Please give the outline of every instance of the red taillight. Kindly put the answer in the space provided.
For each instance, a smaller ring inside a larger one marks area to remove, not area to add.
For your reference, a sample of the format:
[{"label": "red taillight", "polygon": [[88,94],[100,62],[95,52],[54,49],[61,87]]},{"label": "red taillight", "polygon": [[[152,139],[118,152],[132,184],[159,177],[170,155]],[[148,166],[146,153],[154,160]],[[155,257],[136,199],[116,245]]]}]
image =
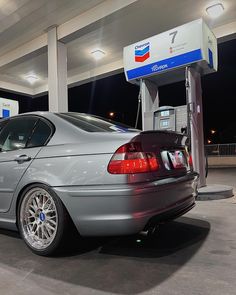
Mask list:
[{"label": "red taillight", "polygon": [[128,174],[139,173],[150,172],[158,170],[159,166],[157,159],[154,153],[150,152],[143,152],[140,143],[136,142],[132,142],[124,145],[119,148],[112,157],[108,166],[108,172],[112,174]]},{"label": "red taillight", "polygon": [[192,169],[193,166],[193,162],[192,157],[193,156],[189,155],[189,160],[188,158],[189,165]]}]

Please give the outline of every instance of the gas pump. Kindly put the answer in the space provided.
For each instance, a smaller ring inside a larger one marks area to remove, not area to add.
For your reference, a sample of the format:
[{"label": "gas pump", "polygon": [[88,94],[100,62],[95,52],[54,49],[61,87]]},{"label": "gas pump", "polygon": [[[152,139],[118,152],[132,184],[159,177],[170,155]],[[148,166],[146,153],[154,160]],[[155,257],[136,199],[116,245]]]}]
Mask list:
[{"label": "gas pump", "polygon": [[165,129],[174,128],[177,132],[176,117],[176,109],[169,107],[165,110],[159,109],[159,98],[158,87],[162,85],[170,84],[178,81],[185,80],[186,90],[186,109],[179,112],[187,112],[187,126],[188,133],[191,137],[191,149],[194,169],[200,174],[200,187],[206,186],[205,173],[205,163],[204,148],[203,125],[201,86],[201,75],[207,74],[217,71],[217,42],[216,38],[212,32],[202,19],[199,19],[165,32],[128,46],[124,48],[124,67],[126,78],[128,82],[135,83],[140,85],[140,91],[142,107],[142,114],[143,130],[150,130],[162,128]]},{"label": "gas pump", "polygon": [[178,132],[182,133],[186,133],[187,129],[187,105],[183,105],[183,106],[174,107],[170,106],[163,106],[158,108],[154,113],[154,130],[169,130]]}]

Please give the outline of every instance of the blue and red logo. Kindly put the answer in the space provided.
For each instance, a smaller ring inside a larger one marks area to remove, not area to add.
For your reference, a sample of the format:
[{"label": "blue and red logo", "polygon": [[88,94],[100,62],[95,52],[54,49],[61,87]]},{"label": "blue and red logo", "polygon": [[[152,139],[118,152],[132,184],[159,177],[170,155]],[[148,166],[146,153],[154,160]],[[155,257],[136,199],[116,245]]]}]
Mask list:
[{"label": "blue and red logo", "polygon": [[148,41],[147,43],[140,45],[135,46],[135,61],[138,62],[143,62],[149,58],[150,56],[150,44]]}]

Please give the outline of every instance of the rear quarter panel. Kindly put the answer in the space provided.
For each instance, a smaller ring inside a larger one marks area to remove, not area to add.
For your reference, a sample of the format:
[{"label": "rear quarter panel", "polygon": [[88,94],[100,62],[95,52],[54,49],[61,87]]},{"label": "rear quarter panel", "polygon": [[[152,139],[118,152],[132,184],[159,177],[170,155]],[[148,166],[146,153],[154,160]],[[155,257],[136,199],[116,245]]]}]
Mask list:
[{"label": "rear quarter panel", "polygon": [[24,176],[23,182],[42,182],[54,187],[59,186],[72,186],[99,185],[103,185],[115,183],[123,183],[127,181],[127,177],[123,175],[112,175],[107,172],[107,166],[111,158],[112,154],[93,154],[88,155],[81,155],[61,156],[57,156],[49,158],[37,158],[28,169]]}]

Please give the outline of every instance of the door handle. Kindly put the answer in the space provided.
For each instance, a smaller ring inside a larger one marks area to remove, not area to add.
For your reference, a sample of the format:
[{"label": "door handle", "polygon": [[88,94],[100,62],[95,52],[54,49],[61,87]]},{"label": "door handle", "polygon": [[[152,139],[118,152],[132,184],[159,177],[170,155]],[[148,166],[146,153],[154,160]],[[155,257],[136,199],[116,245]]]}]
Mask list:
[{"label": "door handle", "polygon": [[26,155],[21,155],[17,157],[14,159],[14,160],[20,164],[31,160],[31,157]]}]

